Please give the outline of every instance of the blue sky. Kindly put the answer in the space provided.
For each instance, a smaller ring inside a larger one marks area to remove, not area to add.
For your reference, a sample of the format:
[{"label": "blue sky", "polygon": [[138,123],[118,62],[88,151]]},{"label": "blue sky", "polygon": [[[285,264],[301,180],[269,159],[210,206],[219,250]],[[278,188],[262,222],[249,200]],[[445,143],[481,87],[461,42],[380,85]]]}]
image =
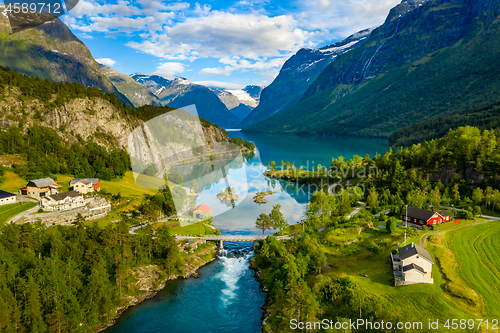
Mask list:
[{"label": "blue sky", "polygon": [[194,82],[214,81],[223,83],[213,84],[230,88],[238,85],[257,84],[269,85],[278,73],[285,60],[302,47],[320,47],[342,39],[360,30],[382,24],[390,9],[401,0],[333,0],[251,1],[243,0],[235,1],[217,0],[197,1],[123,0],[108,2],[97,0],[81,0],[69,14],[61,18],[90,49],[95,58],[125,74],[139,73],[176,74]]}]

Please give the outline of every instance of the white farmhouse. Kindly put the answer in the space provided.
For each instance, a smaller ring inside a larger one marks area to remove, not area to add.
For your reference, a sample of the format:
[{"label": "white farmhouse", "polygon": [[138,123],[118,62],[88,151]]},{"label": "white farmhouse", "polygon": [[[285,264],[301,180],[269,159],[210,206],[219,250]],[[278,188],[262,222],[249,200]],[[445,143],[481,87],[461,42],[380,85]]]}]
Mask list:
[{"label": "white farmhouse", "polygon": [[85,202],[83,197],[78,192],[74,191],[67,192],[56,194],[45,197],[42,198],[40,204],[41,208],[46,211],[64,211],[85,206]]},{"label": "white farmhouse", "polygon": [[72,180],[71,179],[70,185],[73,189],[74,190],[82,194],[86,194],[87,193],[96,191],[100,191],[100,180],[97,178],[76,178]]},{"label": "white farmhouse", "polygon": [[0,205],[10,204],[12,203],[16,203],[17,199],[17,196],[14,194],[4,191],[0,190]]},{"label": "white farmhouse", "polygon": [[432,266],[434,263],[428,251],[418,245],[411,243],[412,244],[399,248],[399,255],[395,255],[391,254],[395,284],[396,286],[409,284],[424,283],[433,283],[432,272]]}]

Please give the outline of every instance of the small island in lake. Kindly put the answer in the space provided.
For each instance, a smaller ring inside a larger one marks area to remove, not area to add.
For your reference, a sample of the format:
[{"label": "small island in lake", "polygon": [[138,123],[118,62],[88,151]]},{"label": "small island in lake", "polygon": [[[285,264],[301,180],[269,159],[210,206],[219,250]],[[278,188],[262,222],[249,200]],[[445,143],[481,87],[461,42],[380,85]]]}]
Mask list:
[{"label": "small island in lake", "polygon": [[233,202],[237,201],[239,197],[238,196],[235,192],[236,192],[234,188],[232,187],[227,187],[227,188],[223,190],[219,193],[217,194],[217,198],[222,201],[227,203],[228,202]]},{"label": "small island in lake", "polygon": [[259,204],[263,203],[267,203],[267,199],[265,199],[265,196],[271,195],[275,192],[271,191],[268,191],[264,192],[258,192],[253,198],[255,203],[259,203]]}]

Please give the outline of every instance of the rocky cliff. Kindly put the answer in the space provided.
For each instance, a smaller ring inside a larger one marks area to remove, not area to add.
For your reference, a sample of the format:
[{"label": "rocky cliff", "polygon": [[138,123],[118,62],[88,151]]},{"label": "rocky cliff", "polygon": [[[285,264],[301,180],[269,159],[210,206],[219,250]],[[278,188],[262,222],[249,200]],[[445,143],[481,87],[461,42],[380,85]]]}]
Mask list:
[{"label": "rocky cliff", "polygon": [[[21,126],[25,131],[34,124],[45,126],[57,131],[61,139],[71,142],[76,142],[79,136],[85,140],[91,140],[103,146],[126,149],[128,145],[128,138],[134,129],[145,123],[136,117],[125,115],[124,110],[119,109],[108,101],[97,97],[76,98],[56,107],[52,102],[58,97],[54,94],[50,103],[44,103],[36,99],[25,98],[17,87],[5,86],[0,94],[0,130],[5,130],[12,126]],[[205,124],[200,129],[207,141],[222,142],[229,141],[227,133],[214,125]]]}]

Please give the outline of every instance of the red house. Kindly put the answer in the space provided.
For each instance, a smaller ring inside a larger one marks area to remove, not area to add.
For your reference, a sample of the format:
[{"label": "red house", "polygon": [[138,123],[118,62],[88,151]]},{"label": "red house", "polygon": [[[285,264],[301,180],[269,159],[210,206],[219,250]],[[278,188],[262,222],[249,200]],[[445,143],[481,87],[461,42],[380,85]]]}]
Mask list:
[{"label": "red house", "polygon": [[210,215],[211,207],[208,206],[204,204],[201,204],[197,206],[196,207],[193,211],[193,216],[196,216],[196,218],[201,219],[207,218],[211,216]]},{"label": "red house", "polygon": [[450,214],[445,211],[431,211],[414,207],[409,207],[402,212],[402,219],[403,223],[407,223],[414,226],[424,226],[422,225],[430,226],[448,222],[450,222],[451,218]]}]

